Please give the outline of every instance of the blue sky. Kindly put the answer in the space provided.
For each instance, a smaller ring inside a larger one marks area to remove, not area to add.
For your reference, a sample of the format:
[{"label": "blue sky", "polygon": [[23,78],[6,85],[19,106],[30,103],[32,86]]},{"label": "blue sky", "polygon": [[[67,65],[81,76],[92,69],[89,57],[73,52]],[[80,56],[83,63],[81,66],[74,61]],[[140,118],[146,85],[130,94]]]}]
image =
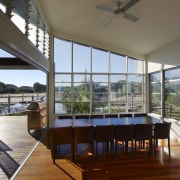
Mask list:
[{"label": "blue sky", "polygon": [[[32,85],[36,82],[40,82],[38,83],[46,85],[46,73],[43,72],[39,70],[8,70],[0,69],[0,82],[2,82],[6,84],[13,84],[19,87],[22,86],[34,86]],[[6,52],[1,49],[0,50],[0,57],[13,57],[12,55]]]}]

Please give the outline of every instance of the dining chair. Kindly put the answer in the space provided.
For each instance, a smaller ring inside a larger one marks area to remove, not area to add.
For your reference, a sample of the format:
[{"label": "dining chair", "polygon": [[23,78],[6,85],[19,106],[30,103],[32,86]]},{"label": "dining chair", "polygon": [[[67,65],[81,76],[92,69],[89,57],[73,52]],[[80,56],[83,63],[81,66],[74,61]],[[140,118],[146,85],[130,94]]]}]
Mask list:
[{"label": "dining chair", "polygon": [[120,141],[122,142],[122,146],[124,151],[128,151],[128,143],[130,140],[131,144],[131,152],[133,152],[134,145],[133,141],[134,137],[134,125],[132,124],[129,124],[125,125],[116,125],[115,128],[115,152],[117,155],[117,151],[118,145]]},{"label": "dining chair", "polygon": [[55,164],[55,159],[59,156],[60,158],[61,154],[61,145],[65,145],[70,144],[71,150],[71,156],[73,160],[74,158],[74,142],[73,127],[59,127],[57,128],[53,128],[52,131],[53,136],[52,137],[53,144],[52,153],[53,157],[53,161]]},{"label": "dining chair", "polygon": [[156,146],[157,148],[158,146],[158,140],[161,139],[167,139],[168,143],[168,146],[169,156],[171,156],[170,145],[170,135],[171,123],[169,122],[165,122],[163,123],[156,123],[154,126],[154,136],[153,134],[154,142],[154,151]]},{"label": "dining chair", "polygon": [[[88,143],[88,148],[86,148],[84,149],[88,150],[88,154],[90,149],[91,152],[89,153],[92,155],[94,155],[94,126],[78,126],[80,127],[75,127],[74,130],[75,146],[74,144],[75,148],[75,159],[77,159],[78,148],[78,144],[83,144],[87,145]],[[79,148],[79,152],[81,153],[78,154],[81,154],[83,149],[85,148]],[[86,147],[85,145],[84,147]],[[81,152],[80,151],[81,149]]]},{"label": "dining chair", "polygon": [[105,118],[118,118],[118,114],[105,114]]},{"label": "dining chair", "polygon": [[114,125],[97,125],[95,129],[95,133],[96,145],[96,157],[98,157],[98,148],[99,148],[98,144],[100,143],[104,146],[102,146],[102,150],[108,152],[110,149],[110,151],[112,154],[113,157],[114,147]]},{"label": "dining chair", "polygon": [[153,124],[136,124],[135,127],[134,135],[135,145],[135,155],[137,151],[137,142],[139,142],[139,147],[143,148],[144,150],[145,148],[145,142],[146,140],[149,141],[149,154],[152,154],[152,136],[153,128]]}]

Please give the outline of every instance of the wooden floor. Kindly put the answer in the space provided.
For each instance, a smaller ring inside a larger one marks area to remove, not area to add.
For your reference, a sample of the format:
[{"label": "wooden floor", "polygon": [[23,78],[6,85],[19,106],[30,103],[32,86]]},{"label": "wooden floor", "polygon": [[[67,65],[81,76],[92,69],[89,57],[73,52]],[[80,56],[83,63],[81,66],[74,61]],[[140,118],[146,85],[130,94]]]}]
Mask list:
[{"label": "wooden floor", "polygon": [[13,175],[23,163],[25,159],[26,159],[33,149],[38,143],[38,141],[41,137],[41,133],[34,131],[30,133],[28,133],[27,128],[27,116],[0,116],[0,180],[3,180],[10,179]]},{"label": "wooden floor", "polygon": [[43,142],[41,142],[15,178],[16,180],[41,179],[43,180],[48,179],[60,179],[64,180],[75,179],[79,180],[83,179],[94,180],[113,180],[117,179],[128,180],[167,180],[180,180],[180,146],[175,139],[171,139],[171,157],[168,156],[166,141],[161,141],[162,147],[157,148],[155,156],[149,156],[148,151],[139,151],[136,156],[132,156],[131,152],[118,154],[116,158],[112,159],[111,156],[103,155],[98,158],[91,158],[93,157],[86,154],[81,156],[75,162],[65,159],[57,159],[55,164],[53,164],[52,159],[51,150],[45,146],[47,143],[47,138],[45,138]]},{"label": "wooden floor", "polygon": [[[54,165],[52,160],[51,143],[51,131],[47,132],[43,139],[38,143],[38,139],[37,139],[30,135],[25,131],[23,137],[20,129],[21,125],[19,120],[15,126],[16,126],[17,131],[13,130],[16,127],[12,127],[6,123],[2,126],[2,121],[0,121],[1,125],[0,130],[3,130],[0,133],[1,140],[4,144],[1,143],[1,147],[4,147],[11,158],[11,164],[16,165],[22,164],[24,158],[32,148],[32,141],[34,144],[33,146],[38,145],[34,151],[31,155],[23,165],[21,169],[14,174],[11,179],[22,180],[30,180],[34,179],[41,180],[51,179],[51,180],[55,179],[69,180],[74,179],[79,180],[83,179],[94,180],[104,180],[108,179],[115,180],[115,179],[119,180],[155,180],[180,180],[180,146],[175,139],[171,139],[171,156],[169,159],[167,148],[166,141],[161,141],[162,148],[159,147],[156,151],[155,156],[149,156],[147,151],[141,151],[136,154],[136,156],[132,156],[130,152],[126,153],[122,153],[118,154],[116,158],[112,159],[110,155],[105,155],[99,156],[98,160],[86,154],[79,156],[76,162],[69,160],[70,156],[64,156],[68,159],[57,159]],[[0,179],[10,179],[6,177],[2,175]],[[11,128],[9,127],[13,128],[7,132],[5,132],[5,129]],[[2,167],[2,154],[0,155],[1,161],[1,169]],[[10,118],[8,122],[13,121],[13,118]],[[19,134],[18,138],[15,137]],[[25,149],[29,149],[25,152]]]}]

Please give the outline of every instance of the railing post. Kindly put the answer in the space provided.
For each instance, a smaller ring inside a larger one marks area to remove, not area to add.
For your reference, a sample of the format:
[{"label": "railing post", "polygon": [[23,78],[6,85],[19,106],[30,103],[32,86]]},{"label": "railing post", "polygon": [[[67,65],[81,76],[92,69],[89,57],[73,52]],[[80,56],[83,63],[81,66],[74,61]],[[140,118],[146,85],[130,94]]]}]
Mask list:
[{"label": "railing post", "polygon": [[24,102],[24,93],[22,93],[22,102]]},{"label": "railing post", "polygon": [[10,95],[8,95],[8,113],[10,113]]},{"label": "railing post", "polygon": [[170,113],[169,111],[170,115],[170,119],[171,118],[172,106],[170,106]]}]

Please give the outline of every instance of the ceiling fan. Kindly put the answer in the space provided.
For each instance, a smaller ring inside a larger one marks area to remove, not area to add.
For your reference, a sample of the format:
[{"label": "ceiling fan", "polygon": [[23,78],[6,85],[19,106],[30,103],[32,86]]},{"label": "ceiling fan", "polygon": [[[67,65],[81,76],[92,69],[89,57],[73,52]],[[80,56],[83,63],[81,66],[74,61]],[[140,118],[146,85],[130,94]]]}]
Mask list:
[{"label": "ceiling fan", "polygon": [[125,18],[131,21],[136,22],[139,18],[131,14],[125,12],[129,9],[139,1],[141,0],[130,0],[127,4],[123,6],[123,3],[121,1],[117,1],[117,6],[118,8],[114,10],[114,9],[101,5],[97,5],[96,8],[100,10],[106,11],[112,13],[113,15],[109,22],[105,24],[107,25],[106,26],[111,22],[115,15],[120,14],[122,13],[124,18]]}]

